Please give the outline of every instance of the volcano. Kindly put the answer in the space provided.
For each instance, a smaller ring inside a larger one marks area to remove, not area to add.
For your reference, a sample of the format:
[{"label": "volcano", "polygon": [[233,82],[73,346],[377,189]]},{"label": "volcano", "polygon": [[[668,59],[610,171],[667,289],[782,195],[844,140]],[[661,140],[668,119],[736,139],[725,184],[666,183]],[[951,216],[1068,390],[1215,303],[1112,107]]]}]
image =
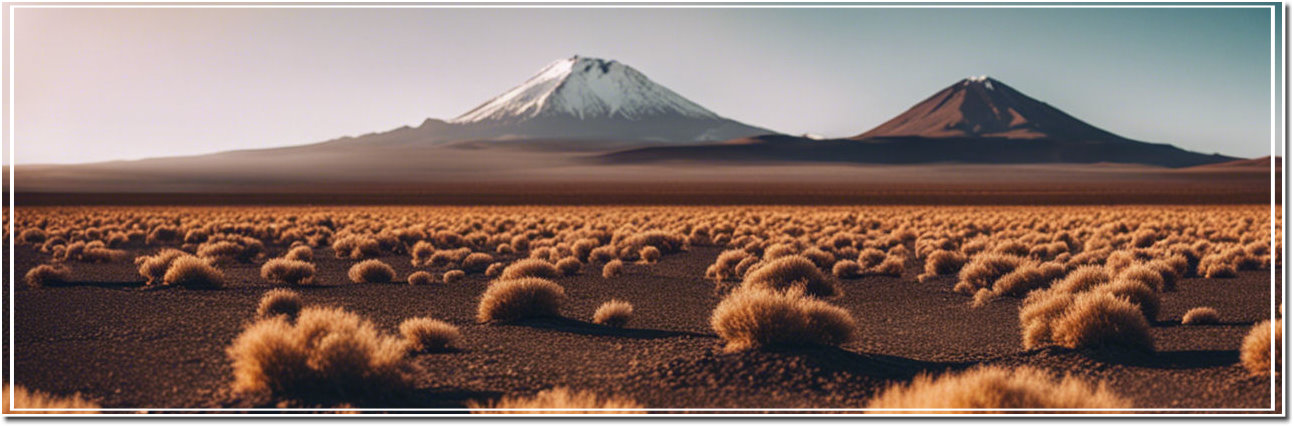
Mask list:
[{"label": "volcano", "polygon": [[1079,141],[1128,142],[1132,141],[1091,125],[1045,103],[1034,99],[995,79],[985,76],[964,79],[944,89],[877,127],[852,138],[858,140],[878,138],[912,137],[929,138],[969,138],[1040,139]]}]

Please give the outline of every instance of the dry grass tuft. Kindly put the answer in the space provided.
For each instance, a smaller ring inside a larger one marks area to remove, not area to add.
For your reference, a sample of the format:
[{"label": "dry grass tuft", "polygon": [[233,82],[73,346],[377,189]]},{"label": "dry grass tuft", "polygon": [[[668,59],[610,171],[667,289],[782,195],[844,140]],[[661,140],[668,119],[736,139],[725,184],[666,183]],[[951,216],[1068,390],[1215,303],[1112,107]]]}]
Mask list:
[{"label": "dry grass tuft", "polygon": [[1090,292],[1076,296],[1072,305],[1052,325],[1052,340],[1060,346],[1073,349],[1100,349],[1112,347],[1119,347],[1153,353],[1154,347],[1149,325],[1144,315],[1139,307],[1125,299],[1103,292]]},{"label": "dry grass tuft", "polygon": [[1216,309],[1209,307],[1196,307],[1188,311],[1182,316],[1182,325],[1212,325],[1220,323],[1220,314]]},{"label": "dry grass tuft", "polygon": [[291,248],[283,257],[284,259],[306,262],[312,261],[314,256],[313,250],[309,246],[299,245]]},{"label": "dry grass tuft", "polygon": [[281,315],[285,316],[290,320],[294,320],[297,316],[302,308],[303,302],[300,294],[294,291],[285,289],[273,289],[265,293],[260,300],[257,311],[257,317],[261,319],[265,319]]},{"label": "dry grass tuft", "polygon": [[613,395],[603,397],[589,391],[572,391],[564,386],[539,392],[531,397],[507,397],[489,404],[482,404],[475,401],[469,401],[468,406],[474,414],[646,414],[645,406],[629,398]]},{"label": "dry grass tuft", "polygon": [[479,273],[485,271],[494,261],[493,256],[485,253],[472,253],[463,258],[460,266],[462,270],[468,273]]},{"label": "dry grass tuft", "polygon": [[494,278],[499,276],[502,272],[506,266],[506,264],[499,262],[495,262],[488,267],[485,272],[485,276],[488,278]]},{"label": "dry grass tuft", "polygon": [[622,276],[624,268],[622,260],[616,259],[605,264],[602,271],[602,276],[605,278],[612,278]]},{"label": "dry grass tuft", "polygon": [[785,290],[793,288],[801,288],[804,294],[816,297],[831,297],[838,294],[835,283],[825,274],[808,258],[797,255],[790,255],[768,262],[748,273],[742,283],[742,288],[750,288],[759,287],[777,290]]},{"label": "dry grass tuft", "polygon": [[446,284],[451,284],[460,281],[466,277],[466,273],[461,270],[451,270],[444,273],[442,277],[442,281]]},{"label": "dry grass tuft", "polygon": [[[1240,357],[1242,366],[1253,376],[1271,376],[1273,369],[1272,361],[1276,360],[1275,370],[1278,374],[1282,370],[1279,362],[1281,358],[1282,336],[1282,320],[1277,319],[1274,323],[1270,320],[1266,320],[1254,326],[1242,342],[1240,349]],[[1276,352],[1271,352],[1274,345]],[[1273,332],[1275,341],[1273,342]]]},{"label": "dry grass tuft", "polygon": [[24,280],[29,286],[34,287],[56,286],[65,284],[69,282],[71,271],[66,267],[62,265],[39,265],[29,270],[24,276]]},{"label": "dry grass tuft", "polygon": [[232,364],[234,374],[233,391],[240,394],[301,401],[327,401],[332,402],[379,398],[411,389],[416,366],[409,360],[403,339],[381,333],[368,321],[353,313],[337,308],[307,307],[302,310],[294,324],[279,316],[256,322],[243,331],[226,350]]},{"label": "dry grass tuft", "polygon": [[399,326],[399,331],[404,340],[406,347],[413,352],[426,352],[443,351],[449,348],[455,342],[461,338],[461,334],[457,326],[442,321],[424,317],[416,317],[404,320]]},{"label": "dry grass tuft", "polygon": [[396,274],[393,268],[380,260],[374,259],[370,259],[355,264],[348,270],[348,276],[353,283],[389,283],[395,280]]},{"label": "dry grass tuft", "polygon": [[520,260],[504,268],[498,279],[503,280],[510,280],[529,277],[549,279],[554,279],[560,277],[561,273],[553,264],[541,259],[528,258]]},{"label": "dry grass tuft", "polygon": [[[75,394],[69,397],[56,396],[40,391],[29,390],[22,386],[13,386],[5,385],[0,395],[0,403],[3,407],[3,414],[101,414],[97,409],[102,408],[98,404],[82,398],[80,394]],[[13,407],[22,411],[10,410],[10,394],[13,399]]]},{"label": "dry grass tuft", "polygon": [[593,316],[593,323],[605,325],[616,328],[622,328],[629,322],[633,314],[633,306],[628,302],[614,299],[604,303],[596,310]]},{"label": "dry grass tuft", "polygon": [[817,345],[837,346],[851,341],[856,333],[857,324],[848,311],[818,299],[804,296],[799,288],[782,291],[764,287],[740,288],[724,298],[714,310],[711,317],[711,326],[725,342],[727,351],[737,351],[776,346]]},{"label": "dry grass tuft", "polygon": [[430,285],[436,283],[434,276],[430,273],[426,271],[416,271],[408,276],[407,280],[410,285]]},{"label": "dry grass tuft", "polygon": [[171,263],[176,259],[186,256],[190,256],[188,253],[174,249],[165,249],[152,256],[142,256],[135,259],[135,264],[139,266],[138,270],[141,276],[146,277],[148,285],[153,285],[161,282]]},{"label": "dry grass tuft", "polygon": [[946,373],[937,379],[927,374],[921,374],[908,384],[894,384],[872,400],[867,407],[873,409],[884,409],[883,413],[932,413],[931,409],[967,409],[967,411],[936,411],[940,414],[955,413],[997,414],[1016,413],[1020,411],[996,411],[992,409],[1036,409],[1040,411],[1059,409],[1120,409],[1133,407],[1131,401],[1109,390],[1103,382],[1094,386],[1078,378],[1068,375],[1058,380],[1045,371],[1029,367],[1023,367],[1012,370],[994,366],[985,366],[958,373]]},{"label": "dry grass tuft", "polygon": [[559,260],[556,264],[557,269],[565,276],[571,276],[577,274],[582,266],[581,262],[573,256],[569,256]]},{"label": "dry grass tuft", "polygon": [[292,285],[307,285],[312,284],[316,269],[314,265],[306,261],[292,260],[284,258],[276,258],[268,261],[262,265],[261,272],[262,278],[274,283],[284,283]]},{"label": "dry grass tuft", "polygon": [[162,283],[169,286],[178,286],[188,288],[221,288],[224,284],[224,276],[222,272],[214,267],[206,260],[191,256],[181,256],[172,261],[163,278]]},{"label": "dry grass tuft", "polygon": [[564,288],[554,282],[541,278],[528,277],[508,280],[499,280],[491,283],[482,296],[478,309],[478,322],[507,322],[536,317],[558,317],[561,304],[565,298]]}]

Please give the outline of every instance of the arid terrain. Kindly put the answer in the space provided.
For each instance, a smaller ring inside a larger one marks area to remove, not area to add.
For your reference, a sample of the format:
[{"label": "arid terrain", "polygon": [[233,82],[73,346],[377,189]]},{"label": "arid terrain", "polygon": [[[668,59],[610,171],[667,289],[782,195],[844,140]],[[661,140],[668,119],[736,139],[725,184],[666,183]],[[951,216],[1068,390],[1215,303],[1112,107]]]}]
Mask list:
[{"label": "arid terrain", "polygon": [[1281,285],[1280,235],[1272,247],[1270,205],[1016,206],[553,206],[19,207],[12,217],[17,283],[6,282],[5,296],[13,298],[12,370],[8,376],[24,392],[71,396],[106,409],[359,409],[441,408],[459,412],[497,408],[603,408],[627,411],[697,409],[859,409],[888,410],[1022,408],[1053,412],[1072,410],[1195,410],[1211,412],[1284,412],[1273,390],[1265,328]]}]

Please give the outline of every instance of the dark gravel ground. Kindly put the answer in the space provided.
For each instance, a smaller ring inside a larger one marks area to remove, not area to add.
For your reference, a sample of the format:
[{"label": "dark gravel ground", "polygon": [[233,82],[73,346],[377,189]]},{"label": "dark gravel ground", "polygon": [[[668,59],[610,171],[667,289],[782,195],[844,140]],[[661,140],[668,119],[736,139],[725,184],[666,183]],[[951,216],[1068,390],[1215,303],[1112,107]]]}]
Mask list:
[{"label": "dark gravel ground", "polygon": [[[488,282],[481,274],[452,285],[350,284],[345,275],[353,261],[335,259],[327,248],[315,251],[321,286],[299,289],[307,303],[340,306],[361,314],[391,333],[405,317],[432,316],[460,326],[463,336],[456,352],[418,355],[417,362],[427,370],[418,393],[405,403],[425,407],[463,407],[466,401],[525,394],[560,385],[628,395],[654,408],[858,408],[888,383],[907,380],[922,372],[936,373],[982,364],[1031,365],[1108,382],[1113,390],[1132,398],[1140,408],[1257,409],[1269,406],[1269,380],[1249,377],[1238,364],[1238,345],[1253,324],[1269,316],[1269,271],[1245,271],[1236,279],[1184,279],[1177,291],[1163,295],[1163,308],[1153,332],[1159,353],[1152,356],[1111,356],[1059,350],[1022,351],[1017,321],[1019,299],[1000,299],[983,308],[970,308],[970,297],[951,292],[953,277],[916,284],[914,268],[903,278],[872,277],[841,282],[845,294],[832,302],[851,311],[862,326],[859,340],[843,348],[726,354],[709,326],[709,313],[718,302],[713,284],[700,277],[721,250],[700,246],[687,253],[666,256],[656,265],[627,264],[624,277],[602,279],[599,265],[587,265],[578,275],[557,280],[569,293],[561,318],[506,325],[482,325],[474,322],[477,300]],[[144,289],[133,264],[72,264],[76,285],[52,288],[15,287],[15,370],[9,375],[17,384],[58,394],[82,393],[108,407],[208,407],[237,405],[226,390],[233,374],[223,350],[253,316],[260,294],[272,287],[259,278],[259,263],[223,267],[231,285],[219,290]],[[613,297],[633,303],[636,313],[628,329],[612,329],[588,323],[597,306]],[[1222,326],[1176,326],[1182,313],[1195,306],[1211,306],[1222,312]],[[45,256],[28,247],[17,248],[17,275],[44,261]],[[414,271],[405,255],[382,258],[403,277]]]}]

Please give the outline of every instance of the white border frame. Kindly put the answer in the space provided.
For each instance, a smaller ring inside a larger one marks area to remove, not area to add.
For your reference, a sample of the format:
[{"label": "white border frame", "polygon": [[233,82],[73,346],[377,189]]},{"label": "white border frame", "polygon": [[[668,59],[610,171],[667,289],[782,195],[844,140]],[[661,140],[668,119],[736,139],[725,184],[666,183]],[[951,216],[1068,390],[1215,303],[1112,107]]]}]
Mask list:
[{"label": "white border frame", "polygon": [[[1260,8],[1270,10],[1270,49],[1271,165],[1276,165],[1277,139],[1284,140],[1286,123],[1277,114],[1277,76],[1280,69],[1281,111],[1287,102],[1285,62],[1276,63],[1278,45],[1287,51],[1285,40],[1276,38],[1277,6],[1250,3],[1164,4],[1145,3],[1127,4],[1034,4],[1009,0],[1009,4],[853,4],[849,3],[803,4],[653,4],[633,3],[607,4],[582,2],[554,4],[515,3],[467,4],[331,4],[327,3],[229,4],[114,4],[92,0],[86,4],[4,4],[3,13],[8,14],[7,50],[6,121],[9,131],[6,135],[10,226],[8,253],[14,253],[16,232],[15,145],[15,12],[19,9],[78,8],[142,9],[297,9],[375,9],[442,8],[456,9],[549,8],[624,9],[657,8],[699,9],[861,8],[958,9],[1013,8],[1075,9],[1098,8],[1168,9],[1183,8]],[[614,414],[623,409],[586,409],[604,413],[579,415],[563,414],[530,414],[526,416],[557,417],[624,417],[661,416],[786,417],[821,416],[829,411],[835,417],[852,417],[872,413],[889,416],[942,417],[989,417],[1003,414],[959,414],[939,413],[951,411],[1020,412],[1009,417],[1051,417],[1055,416],[1124,417],[1129,412],[1151,412],[1151,417],[1286,417],[1284,413],[1276,412],[1276,374],[1271,374],[1271,405],[1266,409],[1210,408],[1056,409],[922,409],[928,413],[914,414],[895,413],[907,409],[825,408],[648,408],[648,414]],[[102,408],[98,409],[59,409],[67,411],[98,411],[108,413],[123,413],[122,419],[140,416],[157,417],[187,417],[198,415],[225,417],[267,415],[295,417],[336,416],[336,412],[377,411],[426,412],[393,414],[361,413],[359,417],[478,417],[484,414],[461,414],[465,408],[302,408],[245,409],[217,408]],[[8,259],[9,279],[9,364],[5,374],[12,376],[15,370],[14,349],[16,331],[14,327],[16,279],[15,260],[11,255]],[[1275,243],[1276,191],[1277,178],[1284,182],[1282,199],[1287,196],[1288,183],[1283,179],[1288,160],[1283,154],[1280,174],[1271,166],[1271,241]],[[104,414],[71,414],[57,415],[22,413],[41,409],[13,408],[14,398],[11,392],[5,402],[12,413],[4,417],[100,417]],[[1270,288],[1272,321],[1276,319],[1275,268],[1271,268]],[[559,411],[567,409],[494,409],[487,416],[503,416],[512,411]],[[1281,3],[1280,34],[1286,35],[1286,17]],[[186,414],[146,414],[151,411],[190,412]],[[1282,389],[1287,389],[1288,378],[1283,374]],[[753,411],[774,412],[763,414],[745,414]],[[1188,0],[1187,3],[1207,3],[1200,0]],[[1282,304],[1289,298],[1283,290]],[[5,254],[4,247],[0,247],[0,257]],[[1030,411],[1049,411],[1041,415]],[[1273,351],[1275,332],[1272,328]],[[1285,231],[1283,216],[1282,237]]]}]

